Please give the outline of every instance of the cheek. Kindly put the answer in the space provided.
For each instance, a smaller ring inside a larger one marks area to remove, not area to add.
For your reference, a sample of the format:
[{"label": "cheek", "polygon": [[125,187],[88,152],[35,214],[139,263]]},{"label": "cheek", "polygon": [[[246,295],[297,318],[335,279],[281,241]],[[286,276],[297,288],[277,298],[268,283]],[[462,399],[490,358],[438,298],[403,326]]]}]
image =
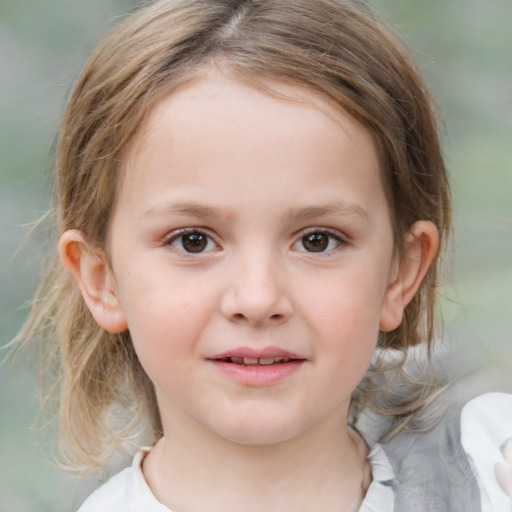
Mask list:
[{"label": "cheek", "polygon": [[338,368],[340,372],[333,371],[334,379],[347,379],[355,385],[363,375],[371,359],[378,339],[381,307],[385,286],[381,277],[368,275],[368,270],[363,268],[360,272],[352,272],[345,275],[341,274],[324,286],[322,290],[316,289],[301,306],[305,311],[318,351],[332,360],[328,363],[334,368]]},{"label": "cheek", "polygon": [[171,373],[187,371],[201,338],[202,333],[214,312],[218,299],[205,287],[192,286],[175,276],[164,281],[148,274],[130,280],[130,289],[120,289],[120,295],[135,350],[143,367],[154,382],[164,379],[172,378]]},{"label": "cheek", "polygon": [[308,316],[311,322],[324,332],[327,339],[337,338],[351,340],[358,335],[373,338],[378,336],[380,313],[384,295],[385,286],[382,279],[378,276],[367,276],[370,271],[361,268],[361,272],[346,272],[330,278],[321,288],[310,287],[310,293],[302,300],[301,308],[309,311]]},{"label": "cheek", "polygon": [[164,300],[147,285],[138,285],[142,281],[134,280],[129,289],[121,288],[120,293],[120,300],[126,317],[128,328],[136,350],[142,359],[145,352],[149,353],[153,350],[156,354],[169,350],[173,345],[178,333],[173,332],[170,328],[172,326],[177,327],[175,308],[170,306],[168,298]]}]

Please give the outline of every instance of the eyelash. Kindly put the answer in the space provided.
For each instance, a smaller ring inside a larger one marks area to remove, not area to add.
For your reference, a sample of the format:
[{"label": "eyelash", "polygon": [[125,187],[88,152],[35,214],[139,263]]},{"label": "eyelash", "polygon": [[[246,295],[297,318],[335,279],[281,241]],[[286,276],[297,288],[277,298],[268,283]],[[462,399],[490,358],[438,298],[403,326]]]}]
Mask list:
[{"label": "eyelash", "polygon": [[[324,228],[310,228],[300,233],[300,237],[292,244],[292,249],[309,254],[327,255],[332,253],[338,249],[342,245],[347,243],[339,233],[328,230]],[[218,244],[207,234],[203,230],[196,228],[185,228],[174,232],[164,240],[163,245],[172,247],[179,252],[186,255],[192,255],[209,253],[219,248]],[[185,236],[191,237],[189,240],[193,245],[189,249],[194,247],[194,243],[198,251],[188,250],[183,245]],[[319,250],[307,250],[304,244],[310,236],[309,242],[314,243]],[[327,239],[321,239],[324,235]],[[198,237],[194,240],[192,237]],[[316,240],[311,237],[315,236]],[[177,242],[181,247],[177,246]]]},{"label": "eyelash", "polygon": [[[164,240],[163,245],[167,246],[171,246],[179,252],[188,255],[203,254],[211,252],[219,248],[218,244],[207,234],[203,230],[196,228],[184,228],[172,233],[171,235]],[[184,238],[187,236],[192,237],[193,235],[197,237],[194,243],[200,250],[195,251],[193,250],[188,250],[183,246]],[[176,246],[176,242],[181,244],[181,248]],[[202,242],[206,242],[206,245],[202,246]]]},{"label": "eyelash", "polygon": [[[296,250],[310,254],[315,254],[324,255],[331,254],[342,246],[348,242],[338,233],[324,228],[311,228],[300,233],[300,238],[291,246]],[[317,239],[315,243],[318,243],[320,250],[317,251],[313,250],[306,250],[304,244],[307,238],[314,235],[327,236],[327,240]],[[327,241],[327,246],[323,247],[322,241],[323,242]],[[301,244],[302,248],[298,248],[299,244]],[[333,241],[335,245],[332,247]]]}]

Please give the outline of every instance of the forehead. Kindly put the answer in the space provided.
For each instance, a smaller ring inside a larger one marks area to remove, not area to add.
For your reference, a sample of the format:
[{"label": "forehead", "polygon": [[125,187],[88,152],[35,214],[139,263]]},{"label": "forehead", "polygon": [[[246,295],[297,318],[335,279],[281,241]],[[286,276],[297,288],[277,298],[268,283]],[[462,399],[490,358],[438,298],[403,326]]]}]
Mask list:
[{"label": "forehead", "polygon": [[[306,123],[314,118],[318,119],[324,116],[351,137],[365,139],[368,145],[374,146],[373,139],[368,130],[344,111],[342,107],[326,95],[311,91],[297,85],[271,80],[255,80],[250,84],[232,75],[229,70],[217,71],[207,70],[192,74],[191,78],[184,80],[179,86],[156,103],[145,118],[141,127],[133,138],[126,154],[127,160],[132,160],[142,151],[144,146],[163,129],[182,131],[192,125],[202,124],[202,119],[209,113],[216,115],[219,128],[233,121],[243,124],[254,120],[254,99],[258,99],[260,104],[272,107],[261,111],[261,116],[268,116],[270,109],[278,116],[286,113],[292,125],[292,117],[299,117]],[[299,129],[301,125],[295,125],[294,131]],[[229,114],[236,109],[235,116]]]},{"label": "forehead", "polygon": [[318,95],[290,85],[275,83],[265,84],[265,91],[250,87],[223,74],[215,73],[191,81],[161,100],[151,112],[146,122],[132,143],[124,163],[120,189],[126,193],[137,191],[139,198],[148,185],[148,181],[157,180],[170,193],[192,186],[203,186],[211,196],[226,197],[222,192],[227,182],[231,188],[242,182],[245,175],[254,181],[250,196],[265,199],[265,189],[307,189],[312,199],[322,182],[314,171],[322,169],[339,170],[341,176],[349,161],[358,168],[345,175],[345,186],[350,182],[361,184],[374,195],[381,195],[380,174],[378,161],[373,140],[369,132],[345,113],[330,104]]}]

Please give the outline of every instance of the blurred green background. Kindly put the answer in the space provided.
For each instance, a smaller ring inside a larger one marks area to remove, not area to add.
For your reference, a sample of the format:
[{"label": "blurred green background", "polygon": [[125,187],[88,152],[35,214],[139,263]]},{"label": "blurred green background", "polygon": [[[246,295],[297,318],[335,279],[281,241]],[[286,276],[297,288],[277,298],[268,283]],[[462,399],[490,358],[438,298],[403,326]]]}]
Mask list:
[{"label": "blurred green background", "polygon": [[[373,4],[410,46],[443,114],[446,159],[452,178],[455,209],[455,234],[451,246],[442,295],[443,338],[441,348],[457,376],[478,366],[499,367],[512,374],[512,59],[512,4],[511,0],[373,0]],[[16,253],[32,224],[48,207],[54,142],[70,86],[90,51],[113,20],[138,4],[135,0],[0,0],[0,346],[5,344],[16,335],[27,313],[26,304],[36,285],[41,259],[49,249],[43,233],[37,233]],[[35,361],[30,352],[14,366],[10,361],[0,366],[0,512],[71,511],[78,481],[57,471],[48,461],[53,449],[44,435],[38,443],[32,425],[37,410]]]}]

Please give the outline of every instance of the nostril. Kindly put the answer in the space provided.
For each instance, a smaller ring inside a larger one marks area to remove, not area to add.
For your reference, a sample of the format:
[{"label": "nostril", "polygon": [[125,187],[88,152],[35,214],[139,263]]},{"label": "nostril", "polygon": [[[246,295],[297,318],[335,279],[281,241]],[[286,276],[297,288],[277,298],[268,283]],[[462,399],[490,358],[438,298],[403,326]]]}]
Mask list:
[{"label": "nostril", "polygon": [[[277,322],[282,321],[285,317],[285,315],[278,313],[277,314],[273,314],[268,317],[267,316],[267,320],[273,322]],[[236,313],[231,316],[232,320],[236,321],[240,321],[249,320],[249,317],[245,315],[242,313]],[[264,319],[261,319],[257,320],[253,320],[257,323],[260,323],[265,321]]]}]

